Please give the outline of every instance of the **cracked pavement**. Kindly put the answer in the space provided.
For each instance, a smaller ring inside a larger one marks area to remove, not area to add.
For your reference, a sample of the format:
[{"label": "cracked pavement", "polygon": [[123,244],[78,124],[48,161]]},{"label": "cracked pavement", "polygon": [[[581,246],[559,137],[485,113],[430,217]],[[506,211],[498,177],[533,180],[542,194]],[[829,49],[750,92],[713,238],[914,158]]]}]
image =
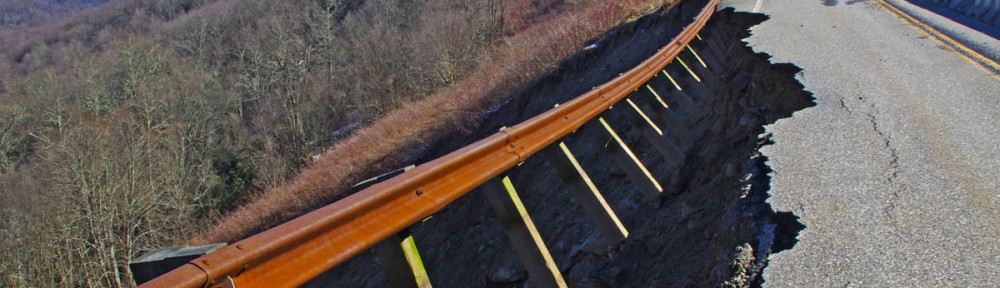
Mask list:
[{"label": "cracked pavement", "polygon": [[[763,276],[764,286],[779,287],[997,287],[1000,283],[1000,141],[1000,81],[868,1],[763,0],[758,7],[772,19],[752,28],[752,36],[745,40],[756,51],[773,55],[772,63],[792,63],[804,69],[797,77],[814,96],[818,104],[766,127],[775,143],[762,149],[773,171],[769,201],[776,211],[791,211],[806,226],[792,249],[771,255]],[[932,25],[972,35],[976,33],[933,14],[923,18]],[[749,12],[758,4],[756,0],[724,1],[722,6]],[[999,48],[999,40],[987,37],[980,45]],[[919,9],[901,0],[891,1],[905,9]]]}]

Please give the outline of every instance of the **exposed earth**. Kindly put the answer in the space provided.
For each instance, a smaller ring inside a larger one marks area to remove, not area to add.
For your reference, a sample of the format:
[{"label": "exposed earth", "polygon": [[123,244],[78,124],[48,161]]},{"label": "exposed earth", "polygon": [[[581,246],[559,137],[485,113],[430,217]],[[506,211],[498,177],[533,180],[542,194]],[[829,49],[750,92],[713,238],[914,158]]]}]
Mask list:
[{"label": "exposed earth", "polygon": [[[754,53],[739,40],[748,36],[748,28],[767,20],[761,14],[735,13],[730,9],[718,12],[691,46],[710,64],[711,75],[700,75],[708,83],[723,83],[708,87],[718,98],[712,103],[696,98],[702,107],[700,114],[674,111],[697,137],[682,165],[671,166],[629,122],[625,108],[616,107],[603,115],[666,190],[660,198],[647,202],[604,149],[609,138],[592,124],[563,139],[630,232],[629,238],[610,251],[601,248],[602,237],[570,196],[557,174],[539,157],[533,157],[508,173],[570,287],[639,287],[718,286],[749,287],[765,265],[768,253],[793,247],[796,235],[803,227],[790,212],[775,213],[766,202],[770,181],[765,158],[757,150],[770,143],[761,126],[813,105],[811,97],[794,78],[800,70],[791,64],[769,64],[767,55]],[[398,167],[425,162],[529,118],[570,99],[638,64],[675,36],[703,6],[705,1],[686,1],[672,9],[663,10],[621,26],[564,62],[501,106],[485,115],[478,131],[458,131],[441,143],[434,143]],[[476,189],[411,230],[432,284],[437,287],[533,287],[480,188]],[[387,282],[373,253],[368,251],[313,281],[312,286],[360,287],[383,287]],[[649,83],[674,108],[680,96],[664,77],[656,77]],[[647,109],[655,101],[648,92],[639,91],[631,98]],[[710,40],[729,50],[720,58],[707,47]],[[687,72],[673,64],[667,70],[677,76]],[[691,92],[691,84],[684,82],[680,85]]]}]

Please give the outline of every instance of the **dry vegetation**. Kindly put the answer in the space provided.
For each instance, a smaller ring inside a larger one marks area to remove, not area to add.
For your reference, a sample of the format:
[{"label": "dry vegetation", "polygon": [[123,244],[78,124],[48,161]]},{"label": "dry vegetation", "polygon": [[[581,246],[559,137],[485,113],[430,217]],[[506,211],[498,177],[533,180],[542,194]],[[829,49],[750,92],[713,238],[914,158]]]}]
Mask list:
[{"label": "dry vegetation", "polygon": [[191,242],[199,244],[235,241],[288,220],[322,204],[341,198],[349,186],[361,181],[372,171],[384,171],[396,168],[385,164],[394,165],[421,147],[434,141],[449,131],[473,129],[485,110],[498,104],[503,98],[543,73],[559,60],[577,51],[584,43],[610,28],[644,11],[659,7],[665,2],[635,1],[618,1],[612,4],[601,1],[581,1],[573,4],[561,3],[545,7],[531,5],[533,1],[512,1],[507,8],[506,19],[514,24],[509,26],[504,37],[491,49],[484,53],[483,64],[461,81],[426,98],[402,106],[327,150],[322,157],[304,169],[287,184],[270,190],[226,217],[206,233]]},{"label": "dry vegetation", "polygon": [[0,27],[7,26],[37,25],[52,21],[56,21],[66,17],[86,8],[96,6],[109,0],[50,0],[45,2],[33,0],[0,0]]},{"label": "dry vegetation", "polygon": [[472,129],[484,111],[607,29],[668,1],[450,0],[301,0],[279,1],[235,0],[116,1],[56,23],[0,31],[0,188],[0,286],[131,286],[131,277],[125,263],[151,249],[193,242],[232,241],[277,224],[342,196],[344,189],[374,171],[382,170],[452,129]]}]

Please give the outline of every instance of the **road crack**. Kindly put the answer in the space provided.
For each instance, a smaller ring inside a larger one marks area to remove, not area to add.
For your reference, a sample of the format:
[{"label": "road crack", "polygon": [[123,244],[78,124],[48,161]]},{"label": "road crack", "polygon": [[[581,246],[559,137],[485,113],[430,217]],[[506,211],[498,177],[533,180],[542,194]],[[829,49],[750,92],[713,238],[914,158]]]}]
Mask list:
[{"label": "road crack", "polygon": [[[849,115],[853,115],[853,111],[847,105],[845,97],[841,96],[840,96],[839,100],[840,106],[841,109],[846,111],[848,114]],[[860,96],[859,99],[861,99]]]},{"label": "road crack", "polygon": [[[889,155],[889,160],[885,172],[886,176],[883,182],[887,184],[891,189],[888,198],[887,203],[883,211],[887,219],[894,223],[893,213],[899,198],[900,193],[907,189],[904,184],[896,182],[900,175],[899,158],[898,150],[893,145],[891,135],[884,131],[879,122],[879,113],[875,103],[870,103],[868,114],[866,114],[873,130],[879,138],[882,147]],[[863,96],[858,99],[864,101]],[[844,109],[848,109],[845,105]],[[844,104],[842,98],[842,105]]]},{"label": "road crack", "polygon": [[849,115],[853,116],[855,111],[860,115],[864,115],[865,119],[869,124],[872,130],[878,138],[878,140],[881,145],[880,149],[885,151],[888,155],[888,162],[884,170],[885,178],[881,181],[886,184],[890,189],[886,203],[883,212],[885,216],[891,223],[896,223],[893,214],[896,207],[900,194],[908,190],[905,184],[897,181],[900,176],[902,170],[899,166],[899,153],[893,142],[891,135],[885,129],[880,121],[879,114],[879,110],[875,103],[870,103],[863,97],[856,98],[860,105],[852,104],[855,98],[849,98],[841,96],[839,98],[840,109],[846,111]]}]

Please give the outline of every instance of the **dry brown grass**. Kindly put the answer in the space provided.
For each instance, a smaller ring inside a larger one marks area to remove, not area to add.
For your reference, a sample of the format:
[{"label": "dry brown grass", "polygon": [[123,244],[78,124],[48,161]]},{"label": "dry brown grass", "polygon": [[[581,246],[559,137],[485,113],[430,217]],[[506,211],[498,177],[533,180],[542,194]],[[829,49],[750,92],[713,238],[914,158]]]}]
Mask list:
[{"label": "dry brown grass", "polygon": [[536,0],[511,0],[506,14],[510,24],[504,37],[496,40],[493,48],[483,57],[488,57],[486,63],[455,84],[424,99],[406,104],[330,148],[320,158],[305,168],[285,185],[270,190],[223,218],[213,227],[191,242],[195,244],[222,242],[233,242],[291,219],[318,205],[342,197],[349,186],[358,182],[372,171],[383,171],[398,167],[386,167],[388,163],[399,163],[403,158],[455,129],[473,129],[483,111],[498,104],[516,90],[542,74],[560,60],[573,54],[587,41],[615,26],[663,5],[674,4],[679,0],[575,1],[552,6],[538,6]]}]

